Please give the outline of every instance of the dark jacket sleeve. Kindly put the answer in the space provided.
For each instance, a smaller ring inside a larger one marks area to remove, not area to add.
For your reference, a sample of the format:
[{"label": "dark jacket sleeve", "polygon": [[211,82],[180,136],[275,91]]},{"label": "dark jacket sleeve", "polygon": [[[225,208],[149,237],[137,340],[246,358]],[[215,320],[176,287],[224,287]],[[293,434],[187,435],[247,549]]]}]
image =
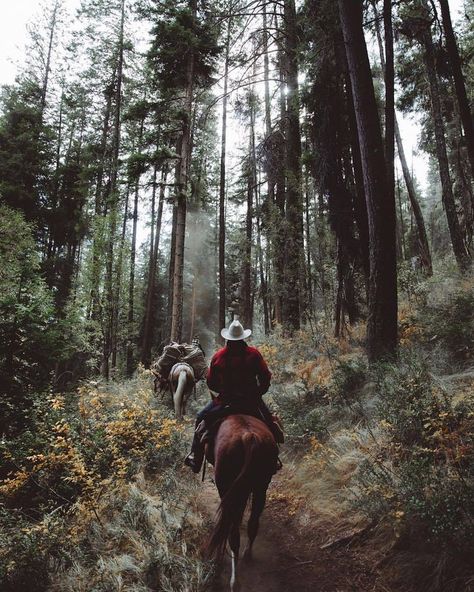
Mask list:
[{"label": "dark jacket sleeve", "polygon": [[257,351],[257,378],[259,387],[258,388],[257,395],[261,397],[267,392],[270,386],[271,379],[272,375],[262,355]]}]

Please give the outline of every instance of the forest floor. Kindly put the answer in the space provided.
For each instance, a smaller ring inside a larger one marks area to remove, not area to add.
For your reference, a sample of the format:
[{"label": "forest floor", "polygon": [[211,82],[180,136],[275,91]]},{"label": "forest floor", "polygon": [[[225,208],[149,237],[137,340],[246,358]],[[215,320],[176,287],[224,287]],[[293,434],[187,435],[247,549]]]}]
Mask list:
[{"label": "forest floor", "polygon": [[[240,561],[241,592],[333,592],[388,592],[388,588],[380,583],[376,567],[378,560],[371,548],[358,539],[350,529],[333,537],[330,525],[323,525],[319,517],[309,510],[302,496],[295,489],[293,465],[285,465],[281,472],[275,476],[268,491],[267,503],[260,524],[259,533],[255,542],[253,559]],[[219,504],[217,491],[209,476],[202,487],[201,500],[212,519]],[[230,570],[230,555],[220,567],[212,592],[227,592],[229,588]],[[246,517],[242,525],[242,549],[246,542]]]}]

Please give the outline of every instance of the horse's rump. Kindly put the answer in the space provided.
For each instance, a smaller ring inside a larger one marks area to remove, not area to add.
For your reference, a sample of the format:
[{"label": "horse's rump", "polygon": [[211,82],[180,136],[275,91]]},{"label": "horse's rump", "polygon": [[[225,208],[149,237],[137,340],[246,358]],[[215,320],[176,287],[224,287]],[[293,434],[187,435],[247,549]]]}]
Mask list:
[{"label": "horse's rump", "polygon": [[171,389],[175,411],[177,419],[181,419],[184,414],[187,400],[188,399],[195,384],[195,378],[193,369],[189,364],[182,362],[178,362],[172,367],[168,378]]},{"label": "horse's rump", "polygon": [[278,456],[278,450],[271,432],[263,422],[253,417],[245,415],[234,415],[227,418],[222,422],[216,437],[214,450],[215,456],[215,480],[221,499],[216,524],[208,545],[208,553],[220,556],[224,553],[227,540],[232,528],[241,524],[242,517],[251,494],[256,491],[266,490],[273,474]]}]

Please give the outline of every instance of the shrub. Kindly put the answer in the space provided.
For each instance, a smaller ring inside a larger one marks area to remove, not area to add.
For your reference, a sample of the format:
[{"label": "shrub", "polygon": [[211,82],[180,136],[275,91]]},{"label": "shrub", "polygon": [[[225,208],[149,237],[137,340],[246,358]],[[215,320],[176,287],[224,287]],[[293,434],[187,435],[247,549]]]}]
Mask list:
[{"label": "shrub", "polygon": [[464,365],[473,361],[474,355],[474,291],[471,284],[466,283],[466,285],[449,296],[447,301],[432,304],[426,308],[423,314],[423,322],[429,337],[429,343],[431,347],[436,346],[447,350],[450,358],[448,362],[451,368],[453,363],[459,365]]},{"label": "shrub", "polygon": [[[378,410],[378,430],[383,434],[377,444],[371,447],[367,459],[361,466],[357,476],[356,506],[372,517],[390,522],[399,533],[405,533],[412,542],[417,541],[429,546],[431,554],[444,553],[455,555],[469,547],[473,552],[474,520],[474,400],[466,398],[455,406],[448,396],[435,384],[424,363],[418,359],[401,360],[399,365],[386,365],[379,368],[376,379],[380,395]],[[443,577],[449,578],[447,571]]]},{"label": "shrub", "polygon": [[11,470],[0,482],[0,531],[0,584],[1,589],[22,590],[23,583],[35,579],[38,592],[44,588],[51,561],[68,561],[68,555],[84,536],[91,521],[100,521],[98,513],[104,493],[129,481],[142,470],[151,475],[165,475],[167,470],[181,463],[184,455],[184,442],[181,426],[169,416],[169,411],[155,404],[147,377],[143,376],[118,393],[114,392],[115,386],[83,385],[74,400],[59,396],[50,396],[47,401],[38,400],[35,406],[32,431],[1,445],[2,466],[9,466]]},{"label": "shrub", "polygon": [[398,271],[397,278],[399,291],[407,296],[408,300],[416,302],[420,304],[425,304],[427,293],[427,284],[425,280],[426,279],[421,270],[414,269],[414,268],[410,260],[402,263],[398,267]]},{"label": "shrub", "polygon": [[286,436],[295,444],[299,441],[305,445],[309,443],[309,437],[314,436],[319,438],[323,438],[327,432],[325,425],[323,408],[317,405],[321,400],[321,393],[316,389],[311,392],[303,388],[297,389],[278,389],[274,388],[272,392],[272,396],[275,410],[282,419]]},{"label": "shrub", "polygon": [[361,357],[353,357],[351,358],[338,360],[332,374],[329,390],[331,398],[337,402],[348,403],[358,398],[363,387],[367,380],[368,368],[365,359]]}]

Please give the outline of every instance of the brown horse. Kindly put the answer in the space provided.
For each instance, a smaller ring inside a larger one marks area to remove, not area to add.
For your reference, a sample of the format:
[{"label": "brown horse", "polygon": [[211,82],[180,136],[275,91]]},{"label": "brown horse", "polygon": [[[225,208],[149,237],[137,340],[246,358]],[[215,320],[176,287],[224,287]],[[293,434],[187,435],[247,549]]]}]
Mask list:
[{"label": "brown horse", "polygon": [[261,421],[252,416],[239,414],[227,417],[220,426],[215,440],[214,451],[215,481],[221,500],[214,529],[209,544],[209,552],[222,559],[228,540],[232,555],[232,571],[230,586],[231,592],[237,592],[239,588],[237,573],[240,545],[240,527],[245,509],[251,495],[252,503],[248,527],[248,544],[243,557],[251,558],[252,547],[258,531],[259,520],[265,504],[267,488],[275,471],[278,455],[278,448],[270,429]]}]

